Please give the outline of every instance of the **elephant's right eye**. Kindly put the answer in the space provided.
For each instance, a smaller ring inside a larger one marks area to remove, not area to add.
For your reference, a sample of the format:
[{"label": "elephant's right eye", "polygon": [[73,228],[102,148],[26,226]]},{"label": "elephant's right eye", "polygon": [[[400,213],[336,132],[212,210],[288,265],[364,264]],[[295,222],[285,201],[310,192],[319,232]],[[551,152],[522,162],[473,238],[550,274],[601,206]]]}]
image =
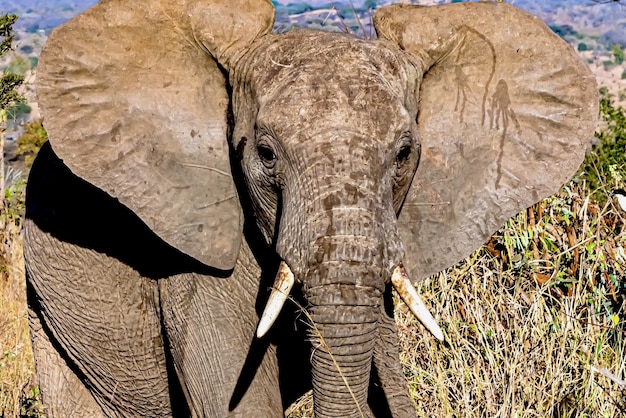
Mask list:
[{"label": "elephant's right eye", "polygon": [[275,166],[276,160],[276,156],[274,152],[268,145],[264,144],[260,144],[257,146],[257,150],[259,157],[266,168],[271,169]]}]

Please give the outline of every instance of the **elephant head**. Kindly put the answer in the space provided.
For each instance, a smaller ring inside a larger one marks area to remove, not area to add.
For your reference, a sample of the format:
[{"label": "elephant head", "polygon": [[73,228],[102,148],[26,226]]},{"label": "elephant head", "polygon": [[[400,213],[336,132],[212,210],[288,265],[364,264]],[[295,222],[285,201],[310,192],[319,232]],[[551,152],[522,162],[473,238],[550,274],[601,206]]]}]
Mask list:
[{"label": "elephant head", "polygon": [[301,283],[311,321],[312,371],[316,417],[366,416],[370,376],[377,376],[394,417],[415,414],[401,373],[390,294],[394,285],[426,326],[441,340],[444,336],[408,281],[437,273],[473,252],[510,216],[557,190],[579,167],[595,126],[597,103],[595,80],[571,49],[539,20],[505,3],[470,3],[431,7],[391,6],[378,10],[373,18],[379,40],[362,40],[346,34],[301,30],[272,35],[273,7],[268,0],[110,0],[101,2],[54,33],[43,53],[38,73],[38,92],[53,150],[74,173],[118,199],[168,244],[210,267],[228,272],[233,269],[244,236],[243,221],[251,223],[283,262],[258,331],[261,338],[277,316],[294,281]]}]

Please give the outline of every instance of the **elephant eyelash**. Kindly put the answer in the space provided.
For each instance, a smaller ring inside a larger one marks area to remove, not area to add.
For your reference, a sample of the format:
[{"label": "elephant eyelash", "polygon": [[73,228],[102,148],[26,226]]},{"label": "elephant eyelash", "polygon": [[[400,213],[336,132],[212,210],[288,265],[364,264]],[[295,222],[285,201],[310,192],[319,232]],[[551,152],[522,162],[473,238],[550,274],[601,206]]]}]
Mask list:
[{"label": "elephant eyelash", "polygon": [[271,139],[277,138],[277,136],[273,128],[270,126],[264,123],[256,123],[255,128],[256,138],[273,138]]}]

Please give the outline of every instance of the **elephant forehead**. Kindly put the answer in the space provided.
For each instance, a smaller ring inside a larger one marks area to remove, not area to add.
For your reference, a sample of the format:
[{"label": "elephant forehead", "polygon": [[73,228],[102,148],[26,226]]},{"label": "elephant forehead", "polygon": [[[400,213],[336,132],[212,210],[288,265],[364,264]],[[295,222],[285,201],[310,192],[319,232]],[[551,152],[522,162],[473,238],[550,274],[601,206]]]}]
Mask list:
[{"label": "elephant forehead", "polygon": [[368,136],[382,139],[395,137],[408,129],[410,117],[399,99],[376,87],[364,86],[357,83],[340,87],[331,83],[323,84],[300,85],[287,91],[281,92],[266,100],[260,106],[256,121],[261,125],[269,125],[276,134],[285,135],[306,131],[306,135],[315,136],[325,132],[332,133],[344,132],[360,136]]},{"label": "elephant forehead", "polygon": [[312,135],[316,129],[333,130],[349,129],[363,135],[373,135],[377,137],[395,136],[396,131],[405,129],[410,117],[404,107],[407,85],[404,63],[396,52],[387,45],[376,41],[367,41],[340,34],[306,31],[297,31],[292,35],[279,35],[264,49],[260,59],[256,60],[251,76],[259,107],[258,119],[287,132],[305,129]]},{"label": "elephant forehead", "polygon": [[[255,77],[259,83],[271,84],[293,72],[321,76],[327,80],[349,78],[372,75],[385,78],[391,87],[399,92],[403,89],[402,82],[405,62],[397,47],[385,41],[359,39],[351,35],[310,30],[297,30],[281,35],[276,35],[266,38],[253,58],[256,69],[261,71]],[[356,74],[361,70],[364,74]]]}]

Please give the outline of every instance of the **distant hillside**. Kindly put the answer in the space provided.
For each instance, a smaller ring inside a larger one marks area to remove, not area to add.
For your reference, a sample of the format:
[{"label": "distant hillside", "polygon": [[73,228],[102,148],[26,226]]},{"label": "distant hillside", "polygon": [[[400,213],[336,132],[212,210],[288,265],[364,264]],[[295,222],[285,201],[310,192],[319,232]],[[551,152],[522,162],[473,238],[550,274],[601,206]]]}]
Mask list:
[{"label": "distant hillside", "polygon": [[[600,4],[591,0],[506,0],[511,4],[533,13],[551,25],[569,25],[577,31],[591,35],[604,35],[612,42],[626,46],[626,6],[616,1]],[[0,11],[16,13],[22,17],[16,25],[16,29],[33,33],[39,30],[44,30],[46,34],[53,28],[80,12],[95,4],[97,0],[0,0]],[[358,12],[363,14],[374,5],[379,6],[391,3],[409,3],[424,5],[452,2],[456,0],[352,0],[352,6],[349,0],[307,0],[303,1],[285,0],[273,0],[277,10],[278,23],[285,24],[289,15],[296,15],[318,9],[332,10],[334,5],[343,17],[350,17],[353,5]]]},{"label": "distant hillside", "polygon": [[590,0],[516,0],[511,3],[539,17],[550,25],[569,25],[578,32],[588,35],[601,36],[607,43],[620,44],[623,48],[626,47],[626,2],[594,2]]},{"label": "distant hillside", "polygon": [[14,27],[18,30],[34,33],[40,30],[44,30],[47,34],[50,30],[64,22],[75,15],[85,10],[97,2],[94,0],[0,0],[0,11],[4,13],[13,13],[17,14],[21,17]]}]

